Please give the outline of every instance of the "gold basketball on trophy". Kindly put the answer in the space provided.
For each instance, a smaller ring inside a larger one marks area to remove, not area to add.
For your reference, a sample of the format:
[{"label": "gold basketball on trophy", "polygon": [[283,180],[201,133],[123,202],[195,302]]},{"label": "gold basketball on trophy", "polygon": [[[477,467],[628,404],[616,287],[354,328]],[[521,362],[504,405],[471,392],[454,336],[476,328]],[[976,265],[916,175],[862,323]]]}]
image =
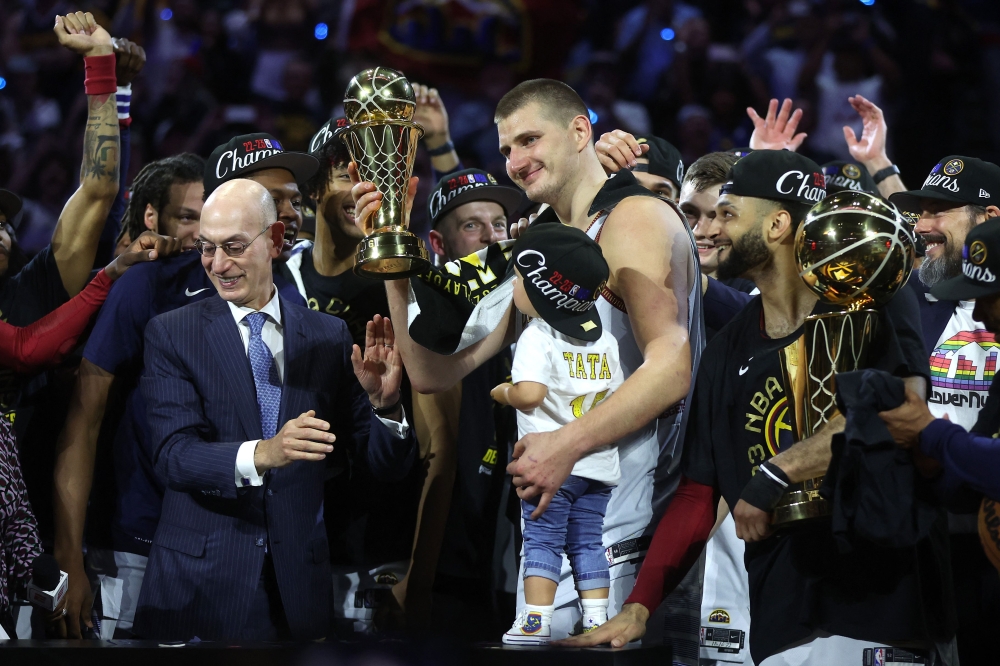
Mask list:
[{"label": "gold basketball on trophy", "polygon": [[383,67],[376,67],[362,72],[351,79],[345,92],[344,101],[345,116],[351,124],[366,122],[382,122],[396,120],[412,121],[415,109],[415,95],[411,85],[402,73],[392,69]]},{"label": "gold basketball on trophy", "polygon": [[430,266],[429,255],[421,239],[407,230],[408,222],[405,206],[416,155],[417,144],[424,131],[422,127],[412,121],[415,108],[415,96],[411,85],[402,73],[385,67],[378,67],[361,72],[352,78],[345,92],[344,105],[349,125],[339,133],[356,165],[361,180],[373,183],[382,196],[381,205],[370,222],[369,233],[358,246],[354,271],[359,275],[379,279],[400,279],[423,272]]},{"label": "gold basketball on trophy", "polygon": [[914,242],[907,224],[895,207],[868,193],[844,191],[825,198],[810,210],[796,237],[795,250],[801,277],[825,302],[856,309],[886,303],[905,282],[912,270],[915,254]]},{"label": "gold basketball on trophy", "polygon": [[[808,316],[805,321],[803,335],[782,350],[781,363],[793,402],[797,441],[810,437],[837,414],[835,377],[837,373],[859,370],[868,366],[868,353],[879,322],[878,312],[870,308],[885,304],[906,282],[912,270],[915,256],[914,239],[898,210],[875,196],[863,192],[843,191],[825,198],[810,210],[797,233],[795,243],[796,259],[802,280],[826,303],[846,307],[844,311]],[[791,487],[774,511],[773,525],[780,526],[829,515],[830,507],[818,491],[824,477],[817,477]]]}]

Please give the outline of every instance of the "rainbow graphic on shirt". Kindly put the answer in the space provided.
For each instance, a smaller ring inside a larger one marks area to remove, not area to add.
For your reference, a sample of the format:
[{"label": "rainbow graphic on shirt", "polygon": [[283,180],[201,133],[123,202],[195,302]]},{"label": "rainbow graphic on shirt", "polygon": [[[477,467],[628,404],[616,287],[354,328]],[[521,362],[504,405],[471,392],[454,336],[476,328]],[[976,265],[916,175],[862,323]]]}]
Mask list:
[{"label": "rainbow graphic on shirt", "polygon": [[935,349],[930,358],[931,379],[933,387],[949,390],[988,391],[996,372],[998,359],[1000,355],[1000,343],[996,342],[993,334],[981,329],[973,331],[961,331],[941,344]]}]

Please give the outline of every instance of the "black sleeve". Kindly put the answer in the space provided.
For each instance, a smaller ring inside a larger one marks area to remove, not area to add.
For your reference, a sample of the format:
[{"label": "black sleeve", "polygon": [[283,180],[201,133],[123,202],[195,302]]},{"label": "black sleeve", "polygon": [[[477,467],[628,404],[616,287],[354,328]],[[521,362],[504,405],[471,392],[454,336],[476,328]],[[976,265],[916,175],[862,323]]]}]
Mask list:
[{"label": "black sleeve", "polygon": [[46,246],[26,265],[15,275],[10,277],[3,286],[0,296],[0,318],[15,326],[25,326],[34,322],[66,302],[70,298],[63,284],[51,246]]},{"label": "black sleeve", "polygon": [[877,335],[882,344],[873,346],[873,358],[876,362],[874,366],[897,376],[903,377],[919,375],[930,381],[929,361],[922,334],[919,307],[913,290],[903,288],[882,308],[881,326],[884,330]]}]

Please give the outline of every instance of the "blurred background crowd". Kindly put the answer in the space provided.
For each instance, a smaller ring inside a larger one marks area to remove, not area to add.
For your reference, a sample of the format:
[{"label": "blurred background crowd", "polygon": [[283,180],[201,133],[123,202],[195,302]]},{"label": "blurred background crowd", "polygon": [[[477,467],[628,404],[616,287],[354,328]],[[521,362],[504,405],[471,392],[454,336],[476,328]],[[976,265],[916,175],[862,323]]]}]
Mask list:
[{"label": "blurred background crowd", "polygon": [[[81,60],[58,46],[51,28],[56,15],[72,10],[91,11],[113,36],[128,38],[145,47],[147,64],[133,86],[130,178],[147,162],[185,151],[203,155],[236,134],[265,130],[280,139],[288,150],[306,150],[310,137],[340,106],[346,83],[354,74],[377,63],[397,67],[413,81],[439,88],[449,114],[451,136],[465,165],[505,174],[492,117],[497,100],[520,80],[540,76],[559,78],[578,90],[590,108],[597,136],[613,128],[665,137],[679,147],[687,163],[708,152],[746,146],[753,128],[745,108],[764,110],[770,98],[791,98],[806,112],[800,130],[810,134],[800,151],[820,162],[849,158],[841,127],[854,124],[860,137],[860,119],[846,99],[859,93],[885,110],[891,134],[889,151],[905,177],[916,182],[942,153],[953,152],[998,161],[1000,150],[1000,3],[992,0],[560,0],[158,0],[4,0],[0,10],[0,186],[23,194],[26,204],[17,239],[29,255],[48,244],[62,206],[76,187],[86,109]],[[415,173],[424,177],[411,228],[427,233],[423,201],[430,188],[430,161],[422,153]]]}]

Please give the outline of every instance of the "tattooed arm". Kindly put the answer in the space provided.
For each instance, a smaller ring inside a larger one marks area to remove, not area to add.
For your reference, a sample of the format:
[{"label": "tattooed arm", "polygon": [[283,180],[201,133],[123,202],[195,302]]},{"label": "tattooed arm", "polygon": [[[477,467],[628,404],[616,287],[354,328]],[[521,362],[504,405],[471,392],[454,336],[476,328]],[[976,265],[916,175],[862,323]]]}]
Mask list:
[{"label": "tattooed arm", "polygon": [[[64,286],[71,297],[77,294],[88,283],[104,224],[119,188],[120,139],[115,94],[88,95],[88,116],[85,134],[79,187],[64,206],[52,238],[52,250]],[[63,46],[85,57],[113,54],[111,38],[107,31],[97,24],[90,13],[78,12],[64,16],[57,16],[54,31]]]}]

